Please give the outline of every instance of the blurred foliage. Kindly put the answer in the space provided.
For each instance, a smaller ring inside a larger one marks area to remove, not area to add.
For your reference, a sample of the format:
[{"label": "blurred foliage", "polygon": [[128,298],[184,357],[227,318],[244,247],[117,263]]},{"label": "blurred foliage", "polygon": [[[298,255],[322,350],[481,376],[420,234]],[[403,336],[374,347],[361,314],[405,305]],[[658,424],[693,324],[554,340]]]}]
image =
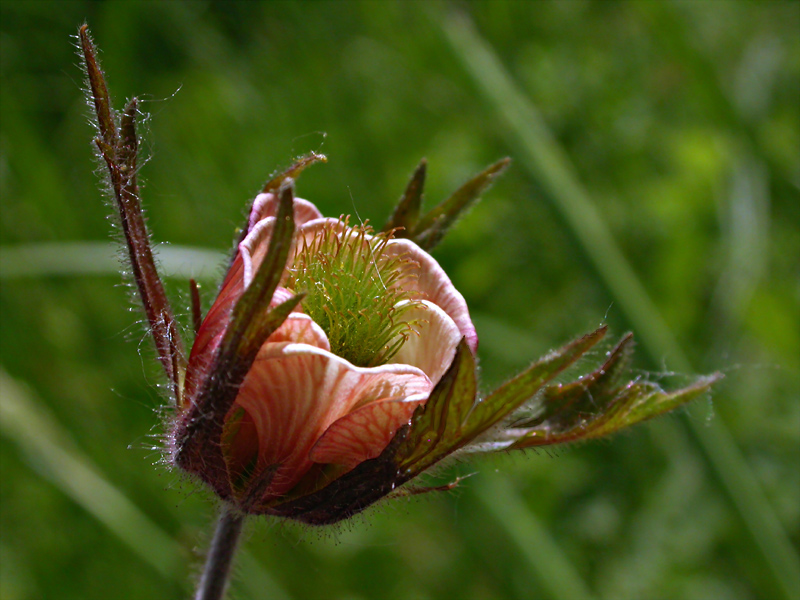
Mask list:
[{"label": "blurred foliage", "polygon": [[[440,201],[481,168],[508,154],[518,161],[435,252],[469,302],[478,328],[484,388],[498,383],[548,350],[606,320],[619,333],[632,326],[582,240],[558,210],[555,195],[526,169],[507,124],[484,95],[446,31],[466,15],[544,121],[696,372],[728,371],[713,401],[614,438],[550,453],[482,461],[456,492],[385,504],[337,530],[308,530],[266,520],[252,523],[234,592],[236,598],[657,598],[716,599],[784,598],[794,581],[800,532],[800,114],[800,5],[795,2],[173,2],[2,1],[0,18],[0,187],[4,262],[0,305],[3,420],[0,424],[0,598],[183,598],[214,513],[207,496],[158,465],[161,373],[118,274],[85,275],[90,266],[53,261],[53,273],[44,276],[11,251],[23,244],[107,242],[109,228],[97,188],[81,78],[71,38],[84,20],[92,27],[117,105],[136,93],[151,116],[146,124],[145,202],[156,241],[227,252],[248,201],[273,171],[304,151],[324,151],[330,161],[303,174],[297,190],[328,215],[350,214],[382,225],[421,157],[428,158],[427,206]],[[728,475],[712,464],[687,427],[690,420],[730,431],[744,458],[737,468],[752,475],[767,499],[756,508],[789,542],[789,571],[754,541],[741,506],[723,484]],[[640,356],[637,367],[657,378],[676,366],[677,356]],[[169,277],[179,312],[188,313],[186,277]],[[445,482],[473,468],[467,463],[436,474]],[[164,254],[168,275],[187,271]],[[204,302],[212,301],[214,281],[204,277]]]}]

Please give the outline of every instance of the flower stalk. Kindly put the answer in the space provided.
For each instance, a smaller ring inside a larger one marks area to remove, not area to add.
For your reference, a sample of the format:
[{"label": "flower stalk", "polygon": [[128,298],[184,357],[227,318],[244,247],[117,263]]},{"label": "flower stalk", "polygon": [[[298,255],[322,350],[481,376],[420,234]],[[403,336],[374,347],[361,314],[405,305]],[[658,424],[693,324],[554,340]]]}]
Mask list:
[{"label": "flower stalk", "polygon": [[200,579],[198,583],[195,600],[222,600],[225,596],[232,567],[234,555],[243,529],[244,516],[228,505],[223,504],[212,541],[208,551],[205,565]]}]

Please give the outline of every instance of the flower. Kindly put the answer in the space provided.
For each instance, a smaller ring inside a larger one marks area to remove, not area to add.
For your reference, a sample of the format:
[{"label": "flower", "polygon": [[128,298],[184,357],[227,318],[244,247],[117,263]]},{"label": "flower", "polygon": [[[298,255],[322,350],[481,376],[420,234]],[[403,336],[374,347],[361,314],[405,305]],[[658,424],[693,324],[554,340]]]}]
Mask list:
[{"label": "flower", "polygon": [[[317,465],[327,465],[327,472],[340,474],[381,454],[399,428],[408,423],[416,407],[424,403],[450,364],[462,337],[473,353],[478,339],[464,300],[437,262],[412,241],[394,238],[391,233],[373,235],[368,227],[351,227],[346,219],[325,219],[309,201],[293,199],[295,230],[287,263],[270,305],[276,306],[301,291],[306,296],[263,343],[226,416],[221,445],[231,495],[240,500],[249,493],[248,484],[268,469],[270,481],[258,490],[259,498],[249,498],[250,510],[258,511],[294,488]],[[231,321],[231,310],[253,279],[266,255],[277,221],[278,197],[272,192],[259,195],[252,206],[246,231],[217,298],[197,334],[187,368],[184,405],[192,405]]]},{"label": "flower", "polygon": [[508,163],[502,160],[468,182],[449,199],[420,218],[419,208],[426,163],[419,166],[392,218],[379,233],[365,225],[351,226],[348,218],[324,218],[312,203],[293,196],[294,178],[305,166],[323,158],[312,154],[272,180],[256,198],[220,292],[198,330],[186,370],[170,443],[172,463],[205,481],[222,498],[246,513],[280,515],[313,524],[326,524],[347,518],[387,495],[407,493],[399,488],[450,455],[511,450],[598,437],[665,412],[705,392],[720,375],[707,376],[680,390],[667,393],[649,381],[624,379],[632,348],[632,335],[625,335],[597,369],[568,384],[552,381],[606,336],[604,326],[545,356],[518,376],[485,397],[478,396],[476,369],[477,335],[464,299],[429,252],[463,211]]}]

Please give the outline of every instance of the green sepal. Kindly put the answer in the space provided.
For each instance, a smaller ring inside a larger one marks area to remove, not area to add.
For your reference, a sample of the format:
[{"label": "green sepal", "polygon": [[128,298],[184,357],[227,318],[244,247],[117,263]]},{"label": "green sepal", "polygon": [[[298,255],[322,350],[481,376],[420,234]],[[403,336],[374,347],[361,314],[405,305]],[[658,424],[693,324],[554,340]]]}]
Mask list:
[{"label": "green sepal", "polygon": [[293,164],[283,171],[271,178],[262,188],[262,193],[277,193],[287,180],[295,180],[302,171],[309,166],[318,162],[327,162],[327,156],[313,152],[296,160]]},{"label": "green sepal", "polygon": [[279,191],[279,204],[275,224],[266,254],[251,282],[236,304],[231,315],[231,321],[222,344],[222,352],[229,350],[240,356],[256,351],[268,336],[264,337],[265,328],[263,315],[271,300],[285,268],[294,233],[292,180],[286,180]]},{"label": "green sepal", "polygon": [[470,415],[469,426],[474,433],[473,438],[501,421],[540,391],[544,385],[573,364],[600,341],[607,334],[607,326],[602,326],[595,331],[572,341],[558,350],[552,351],[540,359],[530,367],[498,388],[477,404]]},{"label": "green sepal", "polygon": [[290,314],[304,298],[306,294],[302,293],[293,296],[269,310],[255,316],[246,330],[244,335],[240,353],[244,355],[248,355],[253,352],[257,352],[272,334],[280,327]]},{"label": "green sepal", "polygon": [[[176,462],[185,470],[192,473],[205,472],[227,473],[222,452],[208,452],[208,448],[218,447],[226,416],[234,402],[240,387],[251,367],[262,344],[285,320],[291,311],[302,299],[302,295],[295,296],[270,310],[269,305],[285,268],[294,232],[292,180],[286,179],[279,191],[279,205],[275,224],[265,257],[253,279],[232,310],[231,319],[219,348],[191,405],[188,414],[183,417],[175,434]],[[222,497],[229,497],[232,492],[230,482],[221,476],[209,482]]]},{"label": "green sepal", "polygon": [[604,337],[607,327],[602,327],[596,331],[570,343],[560,349],[550,353],[536,363],[483,399],[476,399],[476,377],[475,360],[465,341],[461,342],[450,367],[432,392],[427,402],[416,410],[412,418],[410,431],[396,454],[398,467],[404,476],[412,476],[425,470],[446,456],[467,445],[505,418],[533,396],[549,381],[572,364]]},{"label": "green sepal", "polygon": [[600,437],[668,412],[707,392],[713,384],[722,378],[722,374],[718,373],[697,378],[691,385],[668,393],[654,383],[636,380],[623,383],[622,377],[629,363],[632,345],[632,336],[628,333],[608,355],[606,360],[598,369],[574,382],[549,386],[544,391],[539,400],[540,405],[535,418],[513,423],[508,433],[514,432],[515,442],[505,446],[508,450],[584,440]]},{"label": "green sepal", "polygon": [[[709,392],[712,386],[724,378],[724,373],[716,372],[709,375],[699,377],[691,384],[673,392],[665,392],[653,384],[639,384],[650,386],[653,391],[649,396],[640,396],[637,401],[633,403],[628,412],[625,421],[621,426],[629,426],[659,416]],[[606,432],[600,432],[601,436]]]},{"label": "green sepal", "polygon": [[427,251],[438,245],[450,228],[465,211],[472,206],[479,197],[508,166],[511,162],[511,158],[505,158],[490,166],[464,184],[447,199],[423,216],[405,236],[416,242],[419,246]]},{"label": "green sepal", "polygon": [[383,233],[395,230],[395,237],[408,237],[412,234],[419,219],[427,167],[427,160],[423,158],[412,175],[404,193],[391,216],[382,229]]},{"label": "green sepal", "polygon": [[586,414],[598,410],[597,397],[606,397],[614,393],[615,387],[618,386],[630,362],[633,346],[633,336],[629,332],[621,340],[607,355],[605,362],[596,370],[571,383],[551,385],[545,388],[535,404],[528,407],[533,416],[529,418],[515,421],[512,426],[516,429],[532,428],[547,422],[550,427],[561,425],[567,426],[567,421],[581,418]]},{"label": "green sepal", "polygon": [[411,476],[424,470],[462,445],[462,427],[475,402],[477,387],[475,358],[463,338],[458,346],[453,360],[450,366],[433,390],[426,403],[417,408],[413,414],[408,434],[395,455],[399,471],[405,476]]}]

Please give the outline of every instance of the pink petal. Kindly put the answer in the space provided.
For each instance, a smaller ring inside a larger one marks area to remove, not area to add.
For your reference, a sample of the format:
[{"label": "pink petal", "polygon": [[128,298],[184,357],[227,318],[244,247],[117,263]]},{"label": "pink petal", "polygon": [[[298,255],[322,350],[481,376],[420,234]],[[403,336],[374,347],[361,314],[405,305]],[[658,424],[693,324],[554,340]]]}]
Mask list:
[{"label": "pink petal", "polygon": [[[463,336],[451,317],[443,310],[431,301],[416,301],[422,304],[408,310],[403,316],[404,321],[418,320],[413,326],[416,333],[412,333],[392,359],[391,363],[401,363],[416,366],[426,373],[435,386],[451,363],[457,346]],[[411,301],[401,301],[395,307],[401,307]]]},{"label": "pink petal", "polygon": [[416,407],[427,399],[427,393],[404,399],[383,400],[368,404],[335,421],[325,432],[311,450],[310,457],[313,462],[339,464],[351,468],[366,460],[377,457],[389,443],[399,428],[409,422]]},{"label": "pink petal", "polygon": [[186,373],[183,399],[185,404],[191,401],[206,373],[228,325],[232,308],[241,296],[244,290],[243,281],[243,263],[241,255],[237,255],[224,280],[217,298],[204,318],[202,324],[193,344]]},{"label": "pink petal", "polygon": [[282,286],[278,286],[275,291],[269,307],[273,307],[286,301],[291,299],[295,295],[292,291]]},{"label": "pink petal", "polygon": [[[239,250],[243,261],[244,283],[245,287],[250,284],[266,254],[276,221],[275,217],[266,217],[254,225],[239,246]],[[302,239],[309,243],[320,234],[322,229],[329,228],[343,232],[345,228],[338,219],[324,218],[319,218],[308,222],[297,228],[289,254],[289,267],[292,262],[295,250],[298,244],[302,244]]]},{"label": "pink petal", "polygon": [[[244,262],[241,251],[236,257],[223,283],[217,298],[206,315],[193,344],[186,374],[183,398],[185,406],[191,401],[210,366],[211,362],[228,326],[232,309],[245,290],[243,282]],[[304,321],[296,322],[288,320],[270,337],[270,341],[307,343],[325,349],[330,349],[325,332],[315,324],[309,324],[310,318],[302,314]],[[277,287],[269,307],[273,307],[291,298],[292,292],[282,287]],[[301,314],[301,307],[297,306],[290,319],[296,314]]]},{"label": "pink petal", "polygon": [[473,353],[477,350],[478,340],[477,333],[470,317],[466,302],[461,294],[456,289],[449,278],[439,264],[427,253],[414,243],[406,239],[396,239],[389,242],[385,251],[385,256],[404,256],[414,262],[409,263],[413,267],[415,261],[419,266],[413,269],[417,277],[409,277],[405,288],[420,292],[421,299],[429,300],[444,310],[455,323]]},{"label": "pink petal", "polygon": [[305,223],[297,229],[296,234],[297,238],[302,238],[309,244],[322,232],[326,229],[330,229],[339,233],[341,233],[348,229],[340,219],[325,217],[312,220]]},{"label": "pink petal", "polygon": [[287,342],[303,344],[314,346],[323,350],[330,351],[330,345],[327,336],[322,328],[308,316],[302,313],[296,312],[292,312],[284,322],[269,338],[267,343],[282,343]]},{"label": "pink petal", "polygon": [[[245,288],[250,285],[254,276],[257,271],[267,252],[273,229],[276,221],[275,217],[266,217],[255,224],[250,230],[246,236],[239,245],[239,254],[242,258],[243,264],[243,279]],[[291,258],[292,250],[289,255]]]},{"label": "pink petal", "polygon": [[410,394],[430,391],[431,381],[418,369],[405,365],[385,365],[374,368],[359,368],[325,350],[304,344],[267,343],[262,348],[237,397],[237,403],[247,411],[254,422],[260,441],[260,468],[279,465],[268,492],[271,496],[281,494],[292,488],[312,465],[309,455],[310,450],[327,428],[336,420],[360,405],[388,395],[396,396],[407,390]]},{"label": "pink petal", "polygon": [[[243,260],[244,278],[245,287],[249,285],[258,269],[266,254],[276,220],[274,216],[266,216],[252,226],[248,233],[239,245],[239,250]],[[318,217],[298,225],[289,254],[289,265],[291,265],[297,244],[302,244],[301,239],[305,239],[309,243],[319,234],[322,229],[328,227],[342,232],[345,228],[342,223],[337,219]]]},{"label": "pink petal", "polygon": [[[249,219],[249,229],[251,229],[260,221],[268,217],[276,217],[279,203],[277,197],[272,193],[261,193],[254,200]],[[299,198],[294,198],[294,218],[296,226],[300,226],[308,221],[322,217],[318,209],[309,201]]]}]

